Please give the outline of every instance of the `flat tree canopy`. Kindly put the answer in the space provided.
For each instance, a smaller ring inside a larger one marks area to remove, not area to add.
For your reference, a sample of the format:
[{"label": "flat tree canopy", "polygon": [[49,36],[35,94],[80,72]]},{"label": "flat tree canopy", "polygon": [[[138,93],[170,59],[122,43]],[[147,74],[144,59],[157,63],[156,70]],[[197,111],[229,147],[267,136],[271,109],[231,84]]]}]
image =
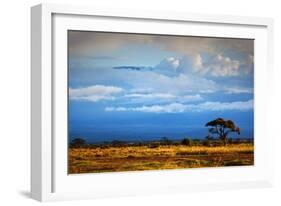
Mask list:
[{"label": "flat tree canopy", "polygon": [[225,120],[222,118],[218,118],[216,119],[211,121],[207,123],[206,123],[205,127],[211,127],[208,129],[209,133],[213,134],[217,134],[222,141],[223,141],[224,145],[228,144],[227,143],[227,135],[231,132],[235,132],[239,134],[240,136],[240,128],[236,126],[234,122],[231,120]]}]

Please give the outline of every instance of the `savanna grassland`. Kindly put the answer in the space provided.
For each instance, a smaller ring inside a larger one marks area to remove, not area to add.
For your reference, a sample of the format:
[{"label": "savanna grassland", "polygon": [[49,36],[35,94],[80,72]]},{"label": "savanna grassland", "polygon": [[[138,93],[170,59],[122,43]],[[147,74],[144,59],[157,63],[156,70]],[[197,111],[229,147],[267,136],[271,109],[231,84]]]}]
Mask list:
[{"label": "savanna grassland", "polygon": [[86,173],[113,172],[122,171],[136,171],[149,170],[172,169],[194,168],[207,167],[238,166],[254,164],[254,147],[253,143],[240,143],[238,144],[229,144],[226,146],[221,145],[217,146],[203,145],[187,146],[189,145],[153,145],[113,146],[99,146],[91,147],[69,148],[69,174]]}]

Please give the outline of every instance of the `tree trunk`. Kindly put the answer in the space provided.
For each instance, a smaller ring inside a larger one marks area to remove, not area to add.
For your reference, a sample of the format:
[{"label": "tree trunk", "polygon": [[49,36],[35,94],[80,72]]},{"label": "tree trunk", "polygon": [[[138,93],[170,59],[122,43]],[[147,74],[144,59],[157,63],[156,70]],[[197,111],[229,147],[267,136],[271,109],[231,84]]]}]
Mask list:
[{"label": "tree trunk", "polygon": [[225,136],[224,141],[224,146],[227,146],[227,140]]},{"label": "tree trunk", "polygon": [[220,138],[222,141],[224,146],[227,146],[227,137],[225,136],[221,136]]}]

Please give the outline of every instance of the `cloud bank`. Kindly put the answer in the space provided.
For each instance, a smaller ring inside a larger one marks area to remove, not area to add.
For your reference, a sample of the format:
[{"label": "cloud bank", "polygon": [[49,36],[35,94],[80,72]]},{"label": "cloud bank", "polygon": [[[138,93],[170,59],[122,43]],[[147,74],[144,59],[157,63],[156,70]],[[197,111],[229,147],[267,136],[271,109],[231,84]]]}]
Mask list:
[{"label": "cloud bank", "polygon": [[[253,63],[254,41],[247,39],[210,38],[203,37],[177,36],[148,35],[140,34],[115,33],[70,31],[68,35],[69,43],[69,55],[78,57],[85,56],[89,56],[93,58],[107,56],[108,52],[116,52],[124,47],[133,45],[136,46],[140,45],[144,46],[148,46],[152,45],[162,51],[176,52],[189,58],[191,65],[195,71],[199,71],[204,74],[208,73],[215,76],[235,76],[239,74],[239,69],[243,64],[243,70],[248,73],[252,71],[253,67]],[[169,57],[157,66],[164,67],[169,66],[176,71],[182,63],[180,59],[176,57]],[[232,57],[239,54],[248,57],[242,62],[227,55],[225,55],[227,51],[231,51]],[[206,59],[204,55],[209,55],[214,58]]]},{"label": "cloud bank", "polygon": [[105,111],[110,112],[123,112],[128,111],[137,112],[158,113],[174,113],[193,112],[214,111],[225,111],[230,110],[245,111],[253,109],[253,100],[248,100],[250,101],[222,102],[206,102],[198,104],[188,104],[174,103],[163,105],[153,105],[149,106],[133,107],[107,107],[106,106]]},{"label": "cloud bank", "polygon": [[69,89],[69,93],[70,99],[75,100],[82,100],[86,101],[97,102],[101,100],[113,100],[115,99],[114,95],[119,93],[123,91],[123,89],[119,87],[109,86],[97,85],[95,85],[93,86],[81,88],[74,88],[76,89],[71,88]]},{"label": "cloud bank", "polygon": [[253,72],[253,62],[251,63],[250,57],[244,61],[240,61],[235,59],[233,59],[224,55],[220,54],[204,59],[200,54],[196,54],[195,59],[190,63],[190,57],[185,56],[181,57],[170,57],[163,59],[160,63],[153,67],[153,66],[148,67],[146,66],[122,66],[114,67],[114,69],[123,69],[141,71],[151,71],[163,74],[167,76],[175,76],[181,74],[188,74],[192,73],[194,74],[198,74],[202,76],[221,77],[229,77],[243,75],[248,74]]}]

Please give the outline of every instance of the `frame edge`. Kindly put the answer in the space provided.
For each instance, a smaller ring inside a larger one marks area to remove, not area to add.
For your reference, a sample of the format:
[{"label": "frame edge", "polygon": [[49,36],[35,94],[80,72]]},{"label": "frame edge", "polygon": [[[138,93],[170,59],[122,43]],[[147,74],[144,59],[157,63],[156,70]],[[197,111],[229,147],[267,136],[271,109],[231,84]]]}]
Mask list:
[{"label": "frame edge", "polygon": [[41,145],[42,141],[41,131],[42,131],[41,127],[42,119],[41,113],[42,109],[41,104],[41,93],[42,95],[41,87],[41,83],[42,45],[42,5],[38,5],[31,8],[31,198],[41,201],[42,199],[42,149]]},{"label": "frame edge", "polygon": [[[43,201],[53,200],[52,191],[49,187],[52,183],[49,181],[52,181],[49,168],[46,168],[50,161],[49,157],[50,141],[44,138],[49,134],[43,133],[49,128],[44,126],[46,117],[49,121],[49,114],[45,114],[51,109],[47,108],[44,101],[50,101],[49,90],[46,83],[50,80],[49,75],[45,77],[46,72],[52,73],[49,69],[50,63],[44,64],[49,61],[50,54],[50,45],[46,46],[49,42],[43,42],[50,39],[51,39],[51,23],[50,25],[52,13],[57,13],[73,15],[89,15],[106,16],[130,18],[157,19],[162,20],[170,20],[189,21],[194,18],[194,22],[218,23],[225,24],[241,24],[266,26],[268,28],[269,42],[269,69],[273,72],[273,39],[269,38],[273,36],[273,31],[274,23],[272,18],[256,17],[250,17],[219,15],[209,15],[186,13],[174,13],[168,12],[165,17],[163,12],[154,14],[151,12],[143,12],[139,11],[135,12],[134,10],[126,15],[122,14],[122,10],[115,11],[108,8],[97,9],[92,6],[88,8],[84,6],[76,6],[56,4],[44,4],[46,3],[31,7],[31,197],[36,200]],[[266,183],[270,183],[271,188],[274,184],[272,179]],[[177,14],[178,17],[173,17],[173,14]]]}]

